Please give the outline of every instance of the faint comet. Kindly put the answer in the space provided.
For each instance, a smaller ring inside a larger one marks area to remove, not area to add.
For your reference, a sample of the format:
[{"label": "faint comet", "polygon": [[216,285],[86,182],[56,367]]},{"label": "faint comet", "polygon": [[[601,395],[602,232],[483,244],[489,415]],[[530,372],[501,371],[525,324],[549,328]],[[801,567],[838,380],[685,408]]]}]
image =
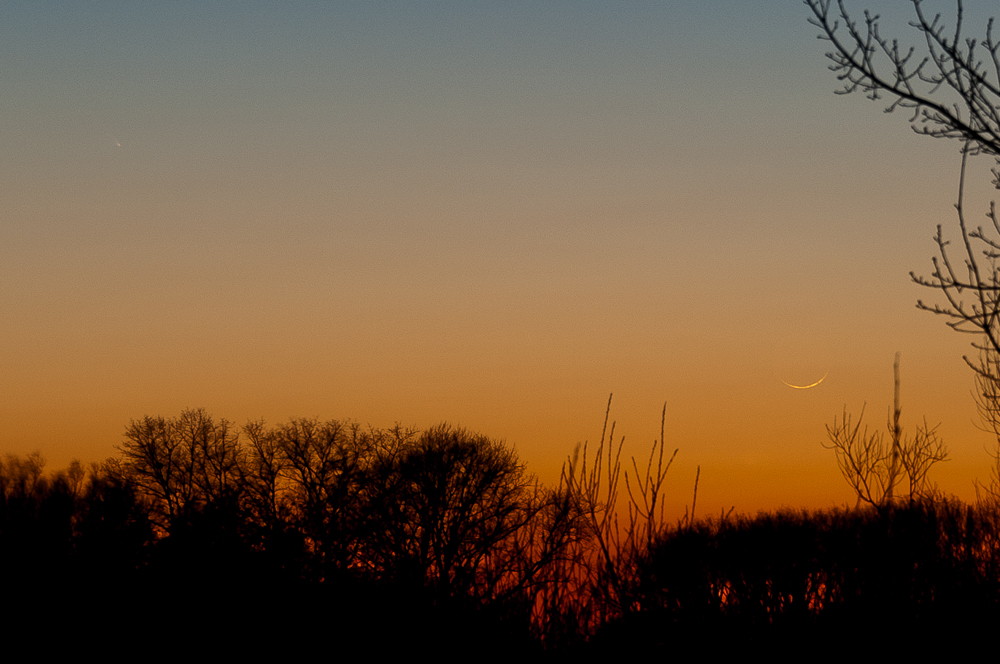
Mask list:
[{"label": "faint comet", "polygon": [[114,140],[117,147],[121,148],[121,143],[119,142],[117,138],[114,139]]},{"label": "faint comet", "polygon": [[827,376],[829,372],[827,371],[819,380],[811,384],[807,385],[795,385],[788,383],[783,380],[779,379],[783,383],[787,386],[796,389],[807,389],[815,387],[822,383]]}]

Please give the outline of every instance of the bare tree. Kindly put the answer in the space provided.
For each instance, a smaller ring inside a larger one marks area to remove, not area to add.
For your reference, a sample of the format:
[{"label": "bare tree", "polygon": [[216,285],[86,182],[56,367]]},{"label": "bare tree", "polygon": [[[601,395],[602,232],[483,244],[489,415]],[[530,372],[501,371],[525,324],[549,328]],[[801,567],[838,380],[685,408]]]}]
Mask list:
[{"label": "bare tree", "polygon": [[[576,451],[563,467],[563,479],[582,510],[589,536],[581,543],[571,569],[565,572],[565,579],[573,588],[574,597],[569,598],[585,635],[604,624],[625,619],[642,608],[637,593],[638,571],[653,545],[668,529],[661,495],[666,478],[678,450],[665,457],[665,428],[666,404],[662,412],[660,438],[653,441],[645,471],[640,470],[635,458],[631,459],[632,473],[626,465],[623,473],[621,458],[624,438],[614,442],[615,422],[610,421],[611,397],[609,397],[601,438],[591,457],[586,443]],[[624,476],[628,498],[625,524],[620,521],[620,480]],[[685,521],[693,522],[693,505]]]},{"label": "bare tree", "polygon": [[287,461],[281,453],[276,432],[266,428],[262,420],[249,422],[242,428],[248,442],[246,463],[244,469],[244,487],[250,512],[260,525],[275,527],[288,516],[289,502],[283,490],[287,468]]},{"label": "bare tree", "polygon": [[[929,277],[909,273],[915,283],[942,292],[946,304],[917,303],[918,308],[944,317],[952,330],[973,335],[976,355],[963,358],[976,374],[976,396],[984,429],[994,434],[996,466],[992,486],[1000,496],[1000,284],[1000,225],[994,201],[990,203],[985,226],[969,224],[966,213],[965,190],[967,171],[973,156],[987,155],[1000,165],[1000,44],[993,38],[993,18],[988,19],[982,41],[963,34],[965,14],[962,1],[957,0],[954,27],[947,27],[939,14],[931,17],[923,11],[922,0],[911,0],[916,18],[909,24],[920,36],[920,47],[905,47],[881,34],[878,15],[865,10],[863,25],[853,19],[841,0],[804,0],[814,15],[808,20],[821,30],[819,37],[832,44],[827,56],[842,85],[841,94],[860,92],[873,100],[888,98],[887,113],[902,108],[911,111],[911,127],[920,135],[957,140],[962,147],[956,207],[961,243],[956,256],[939,223],[934,237],[938,255],[932,259],[933,269]],[[847,415],[830,433],[844,449],[852,439],[855,453],[877,455],[875,441],[859,432],[860,420],[852,430]],[[879,490],[892,490],[893,478],[872,475],[871,495],[861,474],[848,470],[857,489],[876,500]],[[936,462],[934,430],[924,428],[925,461]],[[993,167],[994,185],[1000,189],[1000,168]]]},{"label": "bare tree", "polygon": [[189,451],[182,448],[173,433],[170,424],[164,417],[148,417],[131,421],[126,430],[124,443],[119,449],[122,455],[122,462],[117,466],[124,478],[137,487],[138,492],[148,503],[157,526],[164,532],[169,532],[170,523],[192,498],[194,486]]},{"label": "bare tree", "polygon": [[[989,229],[968,226],[964,206],[966,171],[970,157],[983,153],[1000,160],[1000,45],[992,36],[993,18],[988,21],[983,42],[963,36],[963,4],[958,0],[954,30],[948,32],[939,14],[930,19],[923,11],[921,0],[912,0],[917,19],[909,24],[922,35],[923,48],[905,47],[881,34],[878,15],[865,11],[862,27],[848,13],[841,0],[805,0],[814,15],[808,20],[821,29],[820,38],[829,41],[834,49],[827,53],[831,69],[844,84],[839,94],[861,92],[873,100],[889,97],[888,113],[900,108],[912,110],[911,126],[917,133],[937,138],[957,139],[962,146],[958,198],[956,206],[962,242],[962,256],[956,263],[939,224],[935,238],[939,255],[933,259],[933,270],[929,278],[910,273],[915,283],[942,291],[948,305],[926,305],[920,300],[917,307],[946,317],[951,328],[980,338],[973,345],[986,353],[975,361],[964,358],[978,374],[993,378],[994,355],[1000,351],[1000,278],[995,261],[1000,255],[1000,226],[993,203],[988,211]],[[1000,171],[994,168],[995,184],[1000,188]]]},{"label": "bare tree", "polygon": [[493,600],[502,585],[509,583],[513,562],[508,557],[516,548],[516,538],[542,508],[535,481],[513,450],[500,442],[443,424],[424,432],[416,441],[400,440],[400,444],[381,448],[368,483],[370,547],[369,556],[374,565],[395,578],[429,584],[441,598],[456,597]]},{"label": "bare tree", "polygon": [[888,96],[890,103],[885,112],[901,108],[912,110],[911,124],[917,133],[934,137],[958,139],[969,149],[1000,157],[1000,89],[996,80],[1000,77],[1000,46],[992,37],[993,20],[988,21],[984,41],[963,37],[963,6],[961,0],[957,1],[957,15],[953,32],[947,31],[939,14],[930,19],[921,8],[922,0],[911,0],[917,19],[909,24],[921,34],[924,44],[921,48],[901,46],[897,39],[889,39],[881,34],[878,15],[865,10],[863,27],[851,17],[841,0],[804,0],[814,15],[808,21],[822,30],[819,38],[829,41],[833,50],[827,53],[831,69],[844,84],[839,94],[861,92],[874,101]]},{"label": "bare tree", "polygon": [[122,455],[119,472],[134,485],[149,504],[156,524],[164,532],[169,532],[175,519],[189,510],[197,508],[237,492],[242,480],[242,452],[239,445],[238,432],[225,420],[216,421],[202,409],[185,410],[178,418],[148,417],[131,421],[126,430],[124,443],[118,448]]},{"label": "bare tree", "polygon": [[193,480],[199,500],[205,502],[218,501],[238,493],[242,480],[245,455],[240,445],[238,430],[227,420],[214,421],[204,409],[189,410],[183,412],[173,423],[174,432],[185,448],[191,450]]},{"label": "bare tree", "polygon": [[316,571],[321,577],[325,566],[343,570],[354,564],[360,545],[362,510],[359,498],[380,432],[364,429],[355,422],[333,420],[325,422],[303,418],[292,420],[266,433],[253,427],[249,430],[257,485],[255,491],[270,503],[268,509],[279,510],[277,491],[282,491],[287,499],[282,504],[304,536],[318,560],[319,567]]},{"label": "bare tree", "polygon": [[1000,354],[981,350],[979,361],[981,370],[977,372],[976,378],[977,388],[975,392],[976,401],[983,430],[991,434],[996,445],[990,452],[993,461],[989,485],[977,481],[977,493],[980,488],[984,489],[986,494],[985,499],[980,493],[980,501],[990,503],[994,506],[1000,505]]},{"label": "bare tree", "polygon": [[[935,464],[947,460],[947,449],[937,434],[937,426],[929,427],[925,418],[923,425],[918,425],[912,437],[904,436],[901,422],[899,352],[894,362],[894,406],[887,420],[888,439],[881,430],[870,433],[863,425],[864,408],[855,423],[845,409],[843,418],[826,427],[830,442],[826,447],[834,451],[842,474],[857,496],[858,504],[867,503],[880,509],[904,499],[908,502],[934,497],[935,487],[926,476]],[[906,492],[901,495],[896,491],[905,486]]]}]

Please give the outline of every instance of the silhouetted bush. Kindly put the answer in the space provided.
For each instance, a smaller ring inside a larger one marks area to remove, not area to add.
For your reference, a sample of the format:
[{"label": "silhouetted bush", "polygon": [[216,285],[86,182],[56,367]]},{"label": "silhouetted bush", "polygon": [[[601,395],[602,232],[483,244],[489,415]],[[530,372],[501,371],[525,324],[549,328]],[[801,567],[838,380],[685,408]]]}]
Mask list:
[{"label": "silhouetted bush", "polygon": [[[838,648],[844,638],[857,638],[859,626],[866,625],[891,635],[896,647],[908,648],[958,628],[985,624],[1000,617],[998,512],[947,500],[919,501],[886,509],[842,509],[813,512],[782,511],[704,521],[663,532],[639,570],[639,612],[605,628],[604,642],[663,649],[723,638],[735,644],[793,643],[821,638]],[[923,635],[921,640],[896,643],[904,635]]]}]

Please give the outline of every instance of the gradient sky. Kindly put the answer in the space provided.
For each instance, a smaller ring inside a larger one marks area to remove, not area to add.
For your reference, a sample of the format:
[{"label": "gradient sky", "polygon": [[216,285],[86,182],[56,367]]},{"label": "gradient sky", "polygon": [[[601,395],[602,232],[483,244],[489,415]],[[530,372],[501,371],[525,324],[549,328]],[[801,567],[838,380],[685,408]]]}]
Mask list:
[{"label": "gradient sky", "polygon": [[[130,419],[200,407],[237,423],[305,416],[426,427],[445,420],[512,443],[532,470],[549,482],[576,443],[599,438],[609,393],[627,455],[645,456],[666,402],[666,445],[681,449],[670,477],[669,509],[682,514],[700,464],[699,512],[853,503],[825,441],[825,423],[866,403],[871,427],[883,427],[892,396],[892,357],[902,351],[903,424],[937,423],[954,459],[933,475],[946,491],[971,499],[974,479],[989,481],[989,437],[975,428],[972,372],[961,362],[970,342],[913,305],[936,295],[911,283],[908,272],[929,273],[937,223],[954,237],[959,146],[914,135],[904,114],[887,115],[860,96],[841,96],[801,1],[205,3],[3,2],[0,24],[0,188],[0,453],[43,452],[52,468],[111,456]],[[976,220],[989,203],[989,161],[976,162],[968,202]],[[885,29],[911,39],[904,3],[894,4]],[[811,383],[829,371],[821,386],[804,392],[781,383]],[[954,6],[939,2],[928,8],[948,15]],[[969,2],[971,32],[981,7]]]}]

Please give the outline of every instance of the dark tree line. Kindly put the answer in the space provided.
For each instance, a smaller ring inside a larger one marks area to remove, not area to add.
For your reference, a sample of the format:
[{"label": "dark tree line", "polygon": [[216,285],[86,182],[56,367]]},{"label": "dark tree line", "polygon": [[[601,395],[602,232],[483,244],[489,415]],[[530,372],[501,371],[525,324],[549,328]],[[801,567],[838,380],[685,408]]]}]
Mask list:
[{"label": "dark tree line", "polygon": [[479,607],[499,601],[523,601],[530,608],[536,574],[583,530],[579,512],[566,507],[558,491],[544,488],[529,474],[512,449],[489,438],[443,425],[419,433],[399,427],[388,430],[366,429],[355,423],[299,419],[271,428],[257,421],[244,427],[243,436],[226,420],[215,421],[202,410],[193,410],[175,419],[147,418],[130,423],[119,459],[106,466],[113,475],[137,489],[156,532],[166,541],[188,530],[197,519],[228,519],[236,537],[253,552],[295,551],[281,566],[295,565],[294,577],[316,582],[345,577],[427,590],[438,604],[461,600]]},{"label": "dark tree line", "polygon": [[[183,622],[209,640],[284,649],[280,634],[335,631],[346,639],[376,641],[383,648],[458,646],[486,639],[496,649],[520,652],[564,648],[582,643],[605,624],[636,608],[630,597],[636,577],[630,566],[658,530],[663,508],[656,497],[670,463],[661,463],[632,500],[633,509],[646,497],[644,512],[630,510],[629,523],[618,527],[617,499],[621,444],[614,451],[607,426],[595,455],[568,460],[558,486],[543,486],[526,468],[512,448],[496,440],[444,424],[421,432],[400,427],[382,430],[342,421],[294,420],[271,427],[256,421],[239,428],[198,408],[172,418],[146,417],[130,422],[117,455],[85,471],[77,462],[67,471],[45,474],[41,457],[7,458],[0,466],[0,564],[20,570],[16,595],[77,608],[76,597],[87,596],[94,610],[70,613],[81,626],[111,625],[140,641],[151,624],[160,629]],[[180,608],[202,606],[202,614]],[[392,640],[381,635],[392,624]],[[249,609],[256,619],[241,620]]]},{"label": "dark tree line", "polygon": [[938,652],[977,652],[982,646],[993,647],[995,624],[1000,615],[1000,513],[995,508],[939,499],[901,504],[878,510],[870,506],[813,512],[789,510],[700,521],[664,533],[640,565],[636,600],[644,608],[607,631],[609,645],[631,644],[635,649],[736,655],[748,650],[761,650],[798,657],[805,652],[855,656],[928,656]]},{"label": "dark tree line", "polygon": [[[197,409],[174,418],[146,417],[129,423],[118,455],[86,471],[75,462],[68,471],[46,475],[39,456],[0,462],[0,565],[19,570],[17,595],[34,598],[73,596],[72,586],[98,598],[99,612],[127,625],[171,623],[178,605],[199,604],[238,632],[277,649],[276,634],[320,621],[353,639],[372,638],[390,649],[414,642],[455,644],[490,637],[502,648],[540,648],[547,628],[541,610],[552,602],[553,579],[571,567],[574,551],[591,531],[568,486],[545,488],[529,473],[512,448],[489,438],[443,424],[423,432],[397,427],[383,431],[348,422],[301,419],[270,427],[254,421],[241,428]],[[235,618],[250,606],[268,629],[255,631]],[[394,623],[391,641],[375,633]],[[207,615],[192,621],[203,628],[212,621]]]},{"label": "dark tree line", "polygon": [[[258,421],[239,428],[194,409],[174,418],[144,418],[130,423],[118,455],[85,471],[79,464],[47,475],[40,457],[7,457],[0,464],[0,563],[8,573],[5,590],[29,629],[75,633],[77,639],[112,630],[122,648],[185,651],[192,638],[206,651],[235,655],[309,653],[318,648],[388,654],[422,651],[450,654],[572,652],[694,652],[712,643],[712,652],[794,644],[804,647],[868,624],[897,635],[973,626],[983,630],[1000,616],[1000,510],[992,501],[970,506],[936,496],[895,503],[809,513],[786,511],[695,520],[693,510],[677,524],[666,524],[659,494],[673,457],[665,454],[663,434],[654,443],[644,473],[634,460],[622,473],[622,444],[607,425],[596,449],[583,448],[567,462],[557,487],[538,484],[510,446],[446,424],[421,432],[398,427],[383,431],[346,422],[301,419],[270,427]],[[626,500],[618,509],[622,478]]]}]

